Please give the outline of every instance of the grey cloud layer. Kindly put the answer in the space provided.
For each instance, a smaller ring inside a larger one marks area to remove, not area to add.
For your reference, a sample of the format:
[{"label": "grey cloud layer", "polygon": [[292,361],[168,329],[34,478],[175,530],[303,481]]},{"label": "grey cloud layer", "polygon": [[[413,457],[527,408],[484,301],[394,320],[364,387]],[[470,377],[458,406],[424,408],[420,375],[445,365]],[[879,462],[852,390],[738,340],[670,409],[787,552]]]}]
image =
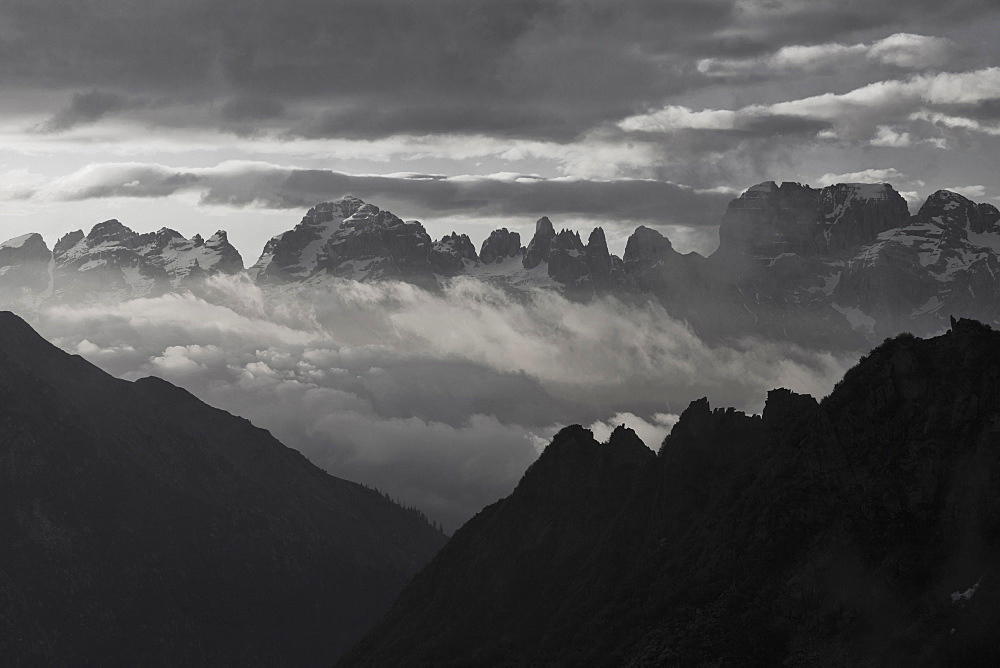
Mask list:
[{"label": "grey cloud layer", "polygon": [[206,401],[251,419],[335,474],[374,485],[424,509],[452,529],[487,504],[508,493],[549,437],[568,422],[593,423],[600,434],[624,420],[636,425],[654,448],[688,401],[708,394],[715,403],[759,411],[768,388],[782,386],[823,395],[852,361],[786,346],[749,341],[740,347],[710,348],[658,306],[634,307],[611,300],[578,305],[546,291],[520,301],[475,280],[457,280],[441,294],[431,294],[405,284],[338,283],[330,292],[306,300],[284,292],[268,295],[241,278],[216,278],[205,299],[180,294],[105,306],[52,307],[41,314],[41,331],[67,350],[79,353],[116,375],[132,378],[153,374],[184,386]]},{"label": "grey cloud layer", "polygon": [[[126,0],[91,0],[72,4],[55,0],[8,0],[0,8],[0,80],[8,91],[21,86],[61,89],[72,95],[144,95],[205,108],[191,122],[249,131],[256,124],[274,122],[293,133],[314,136],[369,137],[398,133],[478,132],[564,140],[600,123],[614,121],[677,93],[711,84],[696,65],[706,59],[764,58],[786,46],[828,44],[858,34],[947,29],[953,25],[997,15],[995,4],[985,0],[925,1],[686,0],[675,2],[638,2],[527,0],[512,2],[429,0],[372,0],[360,1],[292,0],[280,3],[227,0],[159,0],[137,3]],[[82,100],[70,97],[65,109],[53,111],[52,130],[99,119],[104,113],[82,109]]]},{"label": "grey cloud layer", "polygon": [[214,168],[176,170],[157,164],[126,163],[94,165],[21,196],[31,198],[73,201],[109,197],[163,197],[186,191],[200,191],[203,204],[241,207],[250,205],[302,209],[349,193],[377,203],[400,203],[404,208],[397,213],[404,216],[443,214],[540,216],[555,213],[657,224],[716,225],[731,193],[699,191],[667,182],[647,180],[598,181],[571,179],[545,179],[533,176],[469,177],[411,174],[391,176],[355,175],[325,170],[302,170],[255,163],[224,163]]}]

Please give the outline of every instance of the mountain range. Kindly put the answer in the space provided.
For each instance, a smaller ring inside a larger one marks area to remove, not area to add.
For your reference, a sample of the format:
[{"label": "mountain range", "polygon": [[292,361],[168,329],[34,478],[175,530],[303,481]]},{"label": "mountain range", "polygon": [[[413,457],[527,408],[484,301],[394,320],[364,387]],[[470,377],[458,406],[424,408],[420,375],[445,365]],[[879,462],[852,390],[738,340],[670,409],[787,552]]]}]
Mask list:
[{"label": "mountain range", "polygon": [[623,425],[603,444],[581,426],[564,427],[524,475],[513,493],[475,515],[407,587],[384,621],[341,662],[346,666],[552,666],[751,665],[823,666],[998,665],[1000,653],[995,634],[1000,615],[1000,334],[977,321],[957,320],[946,334],[927,340],[904,334],[873,349],[822,401],[781,389],[769,392],[762,416],[712,407],[706,398],[691,403],[656,454]]},{"label": "mountain range", "polygon": [[905,331],[930,336],[946,329],[949,314],[999,323],[1000,210],[946,190],[937,191],[911,216],[903,197],[888,184],[839,184],[817,189],[799,184],[766,182],[752,187],[730,203],[720,222],[718,250],[708,256],[678,252],[662,233],[642,225],[629,237],[622,258],[609,252],[603,228],[595,228],[584,243],[578,231],[557,230],[548,218],[540,218],[526,247],[517,232],[495,229],[477,250],[468,235],[452,233],[435,242],[418,221],[407,221],[351,196],[312,207],[295,227],[270,239],[258,260],[247,269],[224,232],[188,239],[169,229],[139,235],[114,219],[63,236],[50,252],[40,234],[25,235],[0,244],[0,302],[29,315],[46,303],[116,301],[198,288],[203,278],[244,272],[265,289],[309,291],[335,280],[403,280],[431,290],[460,275],[482,280],[513,290],[551,289],[579,301],[610,295],[635,303],[654,300],[709,342],[752,336],[837,349],[862,350],[885,337]]},{"label": "mountain range", "polygon": [[[405,582],[436,553],[446,538],[417,511],[401,507],[377,491],[329,475],[249,421],[206,405],[187,392],[158,378],[122,381],[46,342],[21,318],[0,312],[0,627],[0,655],[6,665],[329,665],[382,615]],[[186,279],[180,260],[169,269],[157,264],[139,265],[145,276]],[[105,257],[137,270],[122,250],[108,250]],[[203,244],[177,245],[197,257]],[[148,237],[151,246],[165,237]]]}]

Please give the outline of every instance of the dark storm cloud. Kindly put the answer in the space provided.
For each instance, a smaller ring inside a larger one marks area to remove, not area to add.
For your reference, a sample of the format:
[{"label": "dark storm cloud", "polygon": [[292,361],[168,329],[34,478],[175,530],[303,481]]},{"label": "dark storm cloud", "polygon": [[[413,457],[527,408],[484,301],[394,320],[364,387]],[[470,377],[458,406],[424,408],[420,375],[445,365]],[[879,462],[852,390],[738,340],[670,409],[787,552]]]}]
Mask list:
[{"label": "dark storm cloud", "polygon": [[74,94],[66,107],[60,110],[48,120],[39,126],[38,131],[50,133],[68,130],[80,125],[95,122],[108,115],[136,106],[139,102],[114,92],[98,90],[94,90],[87,92]]},{"label": "dark storm cloud", "polygon": [[599,217],[611,216],[627,220],[714,225],[729,196],[716,193],[702,193],[670,183],[646,180],[588,181],[527,178],[514,181],[487,178],[434,180],[355,176],[318,170],[296,170],[278,183],[273,193],[267,194],[234,192],[227,183],[214,184],[204,195],[204,203],[248,204],[254,201],[281,208],[302,208],[335,195],[351,193],[377,201],[381,198],[407,202],[424,211],[438,213],[466,212],[472,215],[542,215],[550,213]]},{"label": "dark storm cloud", "polygon": [[255,206],[302,209],[349,193],[375,203],[387,201],[404,206],[401,216],[465,213],[471,216],[560,214],[687,225],[715,225],[731,194],[698,190],[663,181],[622,179],[610,181],[571,179],[546,179],[535,176],[513,177],[448,177],[437,175],[355,175],[325,170],[301,170],[256,163],[225,163],[209,169],[175,170],[159,165],[126,163],[91,166],[25,196],[70,201],[112,197],[163,197],[186,191],[201,191],[203,204],[236,207]]},{"label": "dark storm cloud", "polygon": [[232,122],[242,122],[266,120],[280,118],[286,114],[285,106],[278,100],[265,97],[240,96],[226,100],[220,111],[222,119]]},{"label": "dark storm cloud", "polygon": [[375,107],[359,105],[335,111],[325,111],[289,127],[288,136],[314,139],[333,137],[352,139],[373,139],[411,132],[438,134],[454,133],[471,134],[487,134],[495,136],[537,136],[556,141],[572,140],[583,127],[566,123],[566,116],[557,109],[541,109],[530,106],[496,104],[487,109],[473,101],[462,101],[444,106],[429,101],[407,106],[383,106]]},{"label": "dark storm cloud", "polygon": [[[828,42],[863,32],[926,28],[939,29],[996,11],[995,3],[977,0],[951,2],[787,1],[688,0],[677,2],[516,0],[511,2],[432,0],[369,0],[365,1],[289,0],[279,3],[256,0],[92,0],[77,2],[50,0],[8,0],[0,5],[0,83],[9,91],[22,86],[89,95],[87,90],[123,90],[158,97],[168,96],[192,106],[222,107],[222,113],[190,113],[188,122],[247,133],[254,122],[308,136],[370,137],[396,133],[478,132],[562,140],[708,82],[694,67],[696,58],[746,57],[769,53],[785,45]],[[52,110],[54,130],[99,119],[103,114],[128,110],[108,98],[89,107],[75,97],[67,111]]]}]

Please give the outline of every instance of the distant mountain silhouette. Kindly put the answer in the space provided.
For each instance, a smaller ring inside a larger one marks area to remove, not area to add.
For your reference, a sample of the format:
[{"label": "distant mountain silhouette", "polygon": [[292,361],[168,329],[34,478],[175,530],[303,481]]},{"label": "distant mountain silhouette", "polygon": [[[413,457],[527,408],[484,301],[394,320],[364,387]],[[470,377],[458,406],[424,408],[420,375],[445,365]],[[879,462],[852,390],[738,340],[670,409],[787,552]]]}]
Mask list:
[{"label": "distant mountain silhouette", "polygon": [[0,313],[0,657],[8,665],[328,665],[383,612],[410,576],[429,560],[445,540],[418,512],[401,508],[376,491],[330,476],[246,420],[208,406],[185,391],[157,378],[146,378],[133,383],[115,379],[94,366],[49,344],[13,313]]},{"label": "distant mountain silhouette", "polygon": [[458,531],[436,558],[408,585],[384,621],[342,661],[345,666],[706,665],[1000,665],[1000,334],[974,321],[959,320],[949,333],[927,341],[904,334],[876,348],[822,401],[780,389],[770,392],[762,417],[712,408],[705,399],[691,403],[656,456],[628,428],[620,427],[604,445],[579,425],[562,429],[509,497],[483,510]]},{"label": "distant mountain silhouette", "polygon": [[[403,280],[434,292],[455,276],[478,279],[520,296],[533,289],[556,290],[571,300],[584,301],[609,295],[636,305],[655,301],[711,344],[753,336],[826,349],[862,351],[886,337],[905,331],[934,336],[947,328],[949,313],[1000,325],[1000,209],[943,189],[931,194],[913,217],[903,197],[890,184],[840,183],[816,189],[799,183],[766,181],[751,187],[731,201],[719,224],[719,248],[707,257],[694,252],[682,254],[658,230],[640,225],[629,238],[622,258],[610,253],[603,228],[595,227],[584,242],[578,230],[557,230],[547,216],[539,219],[525,247],[519,233],[495,229],[477,251],[469,236],[453,233],[434,241],[419,221],[406,220],[352,196],[312,206],[298,224],[268,241],[256,263],[244,271],[266,292],[322,295],[332,284],[347,280],[367,282]],[[197,235],[190,240],[170,229],[139,235],[114,219],[97,224],[86,236],[81,229],[63,236],[51,253],[39,235],[23,235],[0,244],[0,304],[33,318],[46,305],[65,303],[111,303],[175,291],[202,291],[206,278],[243,273],[243,261],[222,230],[205,240]]]}]

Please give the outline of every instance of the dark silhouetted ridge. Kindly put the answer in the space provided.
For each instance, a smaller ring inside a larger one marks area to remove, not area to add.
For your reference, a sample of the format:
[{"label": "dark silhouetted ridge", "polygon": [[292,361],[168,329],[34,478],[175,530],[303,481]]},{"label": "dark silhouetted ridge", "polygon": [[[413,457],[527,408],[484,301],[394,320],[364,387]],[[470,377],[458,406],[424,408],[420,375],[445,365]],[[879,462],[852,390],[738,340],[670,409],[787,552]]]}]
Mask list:
[{"label": "dark silhouetted ridge", "polygon": [[1000,452],[1000,334],[975,321],[959,319],[947,334],[926,340],[903,334],[871,351],[822,402],[783,389],[770,392],[761,417],[713,407],[703,398],[687,408],[655,457],[621,427],[605,445],[578,425],[561,430],[511,495],[475,516],[407,587],[383,622],[343,660],[344,665],[800,665],[998,665],[1000,648]]},{"label": "dark silhouetted ridge", "polygon": [[133,383],[115,379],[94,366],[49,344],[16,315],[0,312],[0,562],[0,656],[13,665],[328,665],[382,613],[408,578],[430,558],[445,540],[419,513],[398,507],[376,491],[330,476],[247,421],[206,405],[189,393],[160,379],[148,378]]}]

